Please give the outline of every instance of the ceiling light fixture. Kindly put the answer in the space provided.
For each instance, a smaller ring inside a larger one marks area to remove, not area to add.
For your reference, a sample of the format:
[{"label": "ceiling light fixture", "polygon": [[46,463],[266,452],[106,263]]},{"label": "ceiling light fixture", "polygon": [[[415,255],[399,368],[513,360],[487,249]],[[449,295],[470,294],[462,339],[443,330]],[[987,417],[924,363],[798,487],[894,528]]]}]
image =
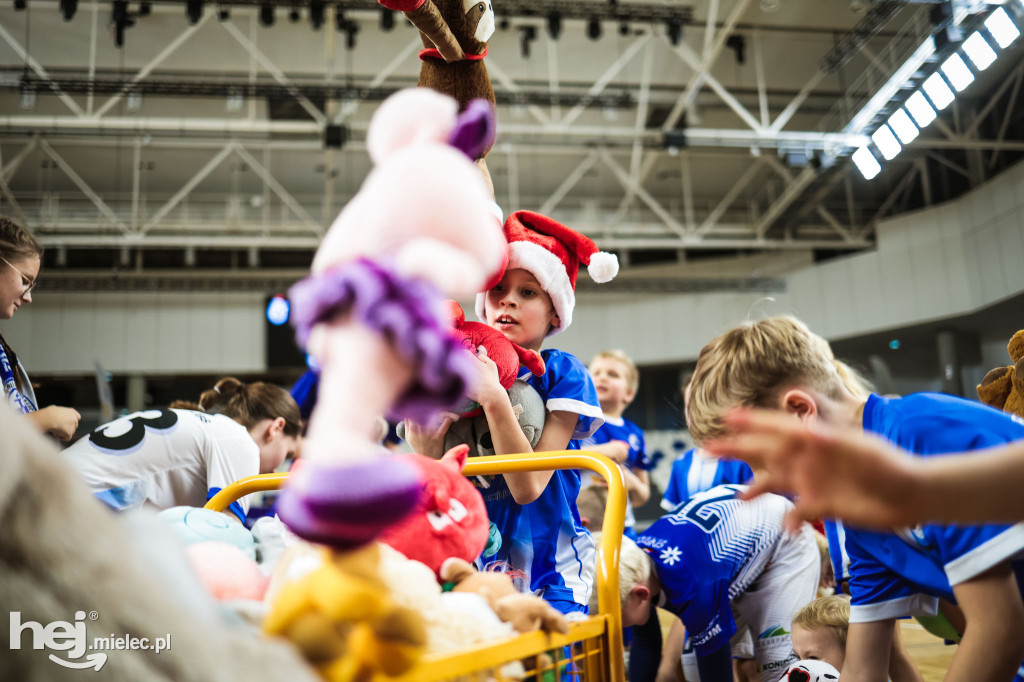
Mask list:
[{"label": "ceiling light fixture", "polygon": [[936,119],[937,115],[934,109],[921,91],[915,91],[906,102],[906,108],[916,123],[920,128],[924,128]]},{"label": "ceiling light fixture", "polygon": [[976,31],[965,40],[963,44],[964,51],[979,71],[987,68],[995,61],[997,57],[996,53],[980,31]]},{"label": "ceiling light fixture", "polygon": [[984,26],[993,36],[1000,48],[1005,49],[1019,37],[1021,32],[1007,13],[1004,8],[998,7],[984,22]]},{"label": "ceiling light fixture", "polygon": [[871,135],[871,138],[882,154],[885,160],[891,160],[897,156],[902,149],[902,147],[892,131],[887,125],[883,125]]},{"label": "ceiling light fixture", "polygon": [[955,98],[955,94],[940,74],[936,72],[924,81],[922,88],[924,92],[939,111],[944,110]]},{"label": "ceiling light fixture", "polygon": [[881,165],[867,147],[862,147],[852,155],[852,159],[858,169],[866,180],[872,180],[881,170]]},{"label": "ceiling light fixture", "polygon": [[901,108],[892,114],[888,120],[887,123],[897,136],[902,144],[906,145],[913,141],[919,134],[919,130],[905,110]]},{"label": "ceiling light fixture", "polygon": [[974,76],[958,53],[954,53],[943,63],[940,69],[949,80],[957,92],[961,92],[969,86],[974,80]]}]

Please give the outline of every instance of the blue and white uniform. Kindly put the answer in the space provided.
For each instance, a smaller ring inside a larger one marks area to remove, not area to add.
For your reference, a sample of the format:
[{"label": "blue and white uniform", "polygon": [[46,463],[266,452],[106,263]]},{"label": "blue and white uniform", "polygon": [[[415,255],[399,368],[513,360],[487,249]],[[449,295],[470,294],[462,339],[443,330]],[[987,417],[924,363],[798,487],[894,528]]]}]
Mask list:
[{"label": "blue and white uniform", "polygon": [[[87,482],[96,497],[115,510],[124,511],[145,506],[161,509],[182,505],[202,507],[207,500],[228,484],[260,472],[260,450],[244,426],[225,416],[178,409],[154,409],[131,414],[100,426],[64,451],[67,460]],[[243,521],[249,504],[244,497],[231,505],[230,510]]]},{"label": "blue and white uniform", "polygon": [[[869,622],[910,615],[934,615],[939,597],[951,598],[953,586],[971,579],[1004,561],[1014,559],[1024,548],[1024,522],[1013,525],[997,524],[966,526],[923,525],[890,533],[871,532],[849,526],[839,527],[829,524],[830,550],[833,556],[848,555],[851,600],[851,622]],[[885,398],[871,394],[864,408],[863,425],[865,431],[878,434],[895,444],[920,456],[927,456],[984,449],[1024,438],[1024,420],[980,404],[942,394],[919,393],[902,398]]]},{"label": "blue and white uniform", "polygon": [[820,557],[811,528],[805,524],[801,532],[788,536],[783,530],[783,519],[793,504],[781,496],[768,494],[746,503],[736,497],[745,487],[725,484],[696,495],[683,506],[652,524],[639,538],[637,544],[651,556],[661,586],[660,605],[680,617],[691,641],[683,660],[686,680],[699,679],[696,659],[712,655],[726,645],[739,644],[748,631],[754,642],[754,655],[763,682],[774,682],[795,659],[790,633],[794,613],[814,598],[820,577]]},{"label": "blue and white uniform", "polygon": [[661,507],[667,511],[671,511],[677,506],[694,495],[719,485],[730,484],[747,484],[753,477],[751,469],[745,462],[715,458],[704,454],[698,448],[692,448],[675,460],[672,465],[669,481],[664,492]]},{"label": "blue and white uniform", "polygon": [[[501,534],[501,547],[497,554],[487,559],[486,567],[498,565],[508,569],[521,579],[522,587],[542,597],[561,612],[586,611],[594,581],[596,551],[593,539],[581,523],[575,502],[580,488],[580,473],[575,470],[555,471],[541,496],[529,505],[519,505],[514,500],[502,475],[486,480],[487,487],[481,490],[489,517]],[[604,420],[594,385],[586,368],[575,356],[553,348],[540,352],[547,368],[544,375],[537,378],[524,368],[518,375],[539,393],[548,411],[572,412],[578,415],[576,429],[566,449],[579,449],[581,440],[590,437]]]},{"label": "blue and white uniform", "polygon": [[[604,423],[593,435],[582,442],[581,449],[587,449],[592,446],[604,444],[614,441],[622,441],[628,443],[629,451],[623,466],[634,472],[639,470],[648,471],[651,467],[651,463],[646,451],[643,431],[634,423],[621,417],[612,417],[604,414]],[[627,495],[625,518],[625,528],[627,533],[632,530],[636,523],[632,504]],[[582,483],[584,487],[592,484],[598,475],[590,471],[583,471],[582,476]],[[636,537],[634,532],[631,537]]]}]

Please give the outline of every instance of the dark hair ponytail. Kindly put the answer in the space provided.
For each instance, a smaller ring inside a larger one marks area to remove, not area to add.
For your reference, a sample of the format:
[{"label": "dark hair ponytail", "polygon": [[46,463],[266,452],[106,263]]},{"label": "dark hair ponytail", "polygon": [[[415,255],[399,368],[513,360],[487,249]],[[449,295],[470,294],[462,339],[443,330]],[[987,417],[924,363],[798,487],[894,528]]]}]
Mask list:
[{"label": "dark hair ponytail", "polygon": [[281,417],[285,419],[284,433],[289,436],[298,437],[302,430],[300,413],[297,403],[287,391],[278,386],[262,382],[246,384],[232,377],[227,377],[218,381],[213,388],[203,392],[199,399],[199,407],[207,413],[222,414],[231,418],[250,429],[263,419],[274,419]]}]

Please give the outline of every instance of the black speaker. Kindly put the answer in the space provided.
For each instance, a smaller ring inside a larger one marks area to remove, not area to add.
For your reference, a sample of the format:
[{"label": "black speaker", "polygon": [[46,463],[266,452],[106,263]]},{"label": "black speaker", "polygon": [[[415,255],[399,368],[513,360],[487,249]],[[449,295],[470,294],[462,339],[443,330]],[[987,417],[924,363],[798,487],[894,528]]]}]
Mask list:
[{"label": "black speaker", "polygon": [[[294,327],[287,322],[287,313],[283,313],[285,322],[278,324],[271,322],[268,316],[264,315],[266,365],[269,369],[282,368],[306,368],[306,355],[296,344]],[[273,297],[267,297],[266,302],[268,307]],[[273,314],[273,316],[277,322],[281,322],[281,318]]]},{"label": "black speaker", "polygon": [[347,127],[339,125],[334,125],[328,124],[324,130],[324,147],[327,149],[341,149],[347,140],[348,135],[348,131]]}]

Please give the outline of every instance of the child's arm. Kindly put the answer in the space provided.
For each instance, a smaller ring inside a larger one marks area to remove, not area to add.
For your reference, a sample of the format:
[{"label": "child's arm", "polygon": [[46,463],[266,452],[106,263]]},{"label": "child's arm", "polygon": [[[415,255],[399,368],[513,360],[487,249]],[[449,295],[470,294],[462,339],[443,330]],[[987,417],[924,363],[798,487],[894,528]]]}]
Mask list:
[{"label": "child's arm", "polygon": [[893,630],[894,635],[890,652],[888,669],[889,681],[894,682],[924,682],[921,674],[916,667],[902,643],[899,626]]},{"label": "child's arm", "polygon": [[[474,398],[483,408],[487,420],[495,454],[506,454],[564,450],[568,445],[576,426],[578,414],[562,411],[547,412],[543,432],[535,450],[521,429],[507,394],[498,381],[497,368],[493,361],[484,356],[479,358],[482,363],[480,381]],[[553,471],[542,471],[503,475],[515,502],[522,505],[535,501],[544,491],[552,475]]]},{"label": "child's arm", "polygon": [[886,679],[886,672],[889,667],[889,654],[892,647],[895,619],[888,619],[864,623],[850,623],[848,632],[845,659],[840,678],[844,682],[875,682]]},{"label": "child's arm", "polygon": [[681,658],[682,652],[685,642],[685,628],[679,618],[675,618],[665,639],[660,665],[657,673],[656,682],[684,682],[684,676],[682,671]]},{"label": "child's arm", "polygon": [[608,457],[618,464],[622,464],[627,460],[629,453],[629,445],[625,441],[617,440],[613,440],[606,443],[585,446],[585,450],[596,452]]},{"label": "child's arm", "polygon": [[982,453],[921,459],[908,457],[905,452],[863,433],[830,431],[818,425],[812,432],[794,418],[776,413],[738,410],[727,416],[730,435],[707,444],[707,451],[719,456],[735,457],[751,464],[757,476],[750,497],[766,491],[795,492],[798,496],[797,510],[802,518],[838,517],[865,526],[884,528],[911,525],[927,521],[963,523],[1024,519],[1024,497],[1018,493],[1024,485],[1024,441],[1017,441]]},{"label": "child's arm", "polygon": [[976,577],[954,586],[953,591],[966,618],[967,626],[945,677],[946,682],[965,682],[979,680],[1012,679],[1024,654],[1024,604],[1009,562],[1004,562]]},{"label": "child's arm", "polygon": [[52,436],[62,441],[69,441],[75,436],[81,416],[75,409],[71,408],[51,405],[26,415],[35,425],[39,430]]},{"label": "child's arm", "polygon": [[640,469],[633,471],[626,467],[621,467],[629,499],[634,507],[638,507],[644,505],[648,500],[650,496],[650,491],[649,476],[647,471]]}]

